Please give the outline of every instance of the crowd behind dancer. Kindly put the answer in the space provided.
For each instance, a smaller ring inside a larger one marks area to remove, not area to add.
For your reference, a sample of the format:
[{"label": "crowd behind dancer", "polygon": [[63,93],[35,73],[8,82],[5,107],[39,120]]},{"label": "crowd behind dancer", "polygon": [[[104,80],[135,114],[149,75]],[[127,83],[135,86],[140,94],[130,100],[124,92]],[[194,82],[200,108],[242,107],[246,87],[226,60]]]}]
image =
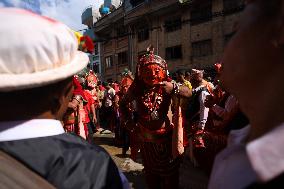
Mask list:
[{"label": "crowd behind dancer", "polygon": [[110,131],[114,131],[114,114],[115,116],[114,107],[114,98],[116,93],[115,91],[110,84],[111,83],[105,82],[103,82],[103,87],[105,88],[104,93],[102,104],[102,113],[101,115],[102,125],[101,125],[103,129],[101,132],[103,134],[108,134],[112,132]]},{"label": "crowd behind dancer", "polygon": [[[123,141],[122,152],[122,156],[126,156],[127,151],[131,148],[131,158],[135,161],[137,156],[136,139],[137,135],[136,137],[135,126],[134,128],[132,124],[131,126],[132,121],[131,121],[134,117],[135,106],[134,102],[130,102],[132,103],[127,104],[127,111],[123,113],[127,113],[127,115],[122,115],[120,116],[121,120],[120,119],[121,135]],[[119,99],[121,100],[127,93],[129,88],[133,82],[134,78],[132,74],[129,70],[127,70],[123,73],[123,77],[121,81],[121,87],[119,95]],[[119,107],[119,113],[122,114],[122,107]]]},{"label": "crowd behind dancer", "polygon": [[[177,72],[177,81],[166,79],[161,79],[160,73],[154,70],[160,67],[158,62],[152,61],[151,66],[148,71],[143,69],[136,69],[140,70],[140,77],[144,76],[145,81],[149,83],[152,76],[156,80],[157,84],[148,86],[146,85],[139,85],[142,90],[154,90],[158,84],[162,86],[160,89],[168,94],[177,94],[172,96],[172,113],[177,117],[181,117],[181,119],[171,119],[171,123],[178,128],[182,128],[171,131],[172,135],[165,138],[172,141],[170,148],[177,147],[175,154],[172,148],[170,158],[175,159],[177,154],[183,154],[183,147],[190,149],[185,152],[185,156],[189,156],[194,163],[202,168],[210,174],[214,159],[217,153],[224,149],[227,143],[227,133],[234,128],[233,123],[239,128],[244,126],[249,122],[244,115],[244,123],[238,122],[240,113],[236,116],[239,108],[237,101],[233,102],[234,97],[224,90],[218,85],[213,86],[213,84],[203,79],[204,71],[202,70],[192,69],[190,75],[187,71],[187,81],[184,72],[180,71]],[[137,157],[137,150],[141,148],[142,157],[143,161],[146,166],[147,181],[150,187],[158,187],[173,186],[170,184],[165,184],[162,177],[154,182],[148,178],[153,178],[151,169],[153,164],[147,166],[149,158],[144,153],[150,149],[143,149],[143,135],[141,138],[141,126],[138,124],[140,116],[144,114],[144,108],[137,106],[137,102],[138,92],[130,92],[137,97],[123,104],[120,101],[128,94],[128,89],[132,84],[132,80],[128,77],[124,77],[121,82],[120,87],[120,91],[111,98],[107,98],[112,105],[114,116],[118,122],[115,126],[115,144],[122,144],[118,140],[123,140],[122,154],[124,155],[131,145],[131,158],[135,161]],[[219,74],[222,65],[218,63],[216,70]],[[105,84],[107,91],[110,90],[114,93],[114,89]],[[179,91],[186,88],[189,91],[188,94]],[[173,146],[174,141],[182,145]],[[157,175],[163,175],[164,169],[159,169],[162,171]],[[140,79],[136,76],[136,80],[142,82],[146,82]],[[167,108],[163,107],[161,110],[167,112]],[[151,130],[151,123],[147,125]],[[105,98],[109,96],[106,91]],[[143,99],[141,103],[146,104]],[[150,111],[150,116],[154,116]],[[159,165],[156,161],[155,165]],[[149,57],[149,54],[144,55]],[[146,133],[147,137],[150,134]],[[152,65],[158,65],[155,67]],[[162,85],[158,81],[162,82]]]}]

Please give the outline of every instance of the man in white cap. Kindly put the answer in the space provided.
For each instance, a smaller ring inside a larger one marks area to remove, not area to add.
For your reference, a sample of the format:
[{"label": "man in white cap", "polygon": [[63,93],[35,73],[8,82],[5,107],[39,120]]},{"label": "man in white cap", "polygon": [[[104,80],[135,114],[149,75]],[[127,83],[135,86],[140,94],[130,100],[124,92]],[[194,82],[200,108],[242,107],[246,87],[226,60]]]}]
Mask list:
[{"label": "man in white cap", "polygon": [[0,11],[0,56],[0,145],[0,150],[13,157],[46,180],[57,188],[124,188],[121,175],[111,158],[104,150],[97,146],[91,145],[78,137],[65,134],[60,121],[66,109],[73,91],[72,82],[72,76],[84,68],[88,62],[88,57],[82,52],[77,51],[78,44],[74,34],[68,27],[56,21],[19,9],[2,9]]}]

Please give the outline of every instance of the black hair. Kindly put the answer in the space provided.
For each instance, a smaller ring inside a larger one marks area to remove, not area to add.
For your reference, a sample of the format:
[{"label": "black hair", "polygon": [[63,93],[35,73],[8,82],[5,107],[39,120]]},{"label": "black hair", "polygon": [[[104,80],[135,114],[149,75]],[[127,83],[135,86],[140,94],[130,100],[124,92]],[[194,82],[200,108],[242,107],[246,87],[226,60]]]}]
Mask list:
[{"label": "black hair", "polygon": [[184,70],[177,70],[176,73],[178,76],[184,76],[185,74]]},{"label": "black hair", "polygon": [[190,71],[186,71],[185,74],[185,76],[190,76],[190,74],[191,76]]},{"label": "black hair", "polygon": [[[31,115],[39,115],[44,112],[48,110],[55,109],[60,106],[60,102],[53,97],[57,94],[59,94],[62,92],[66,92],[68,91],[63,91],[65,87],[71,83],[72,81],[72,77],[71,77],[64,80],[51,84],[44,86],[29,89],[19,90],[7,92],[0,92],[0,98],[4,99],[0,101],[0,106],[3,107],[10,107],[10,109],[6,111],[10,114],[13,110],[11,109],[23,108],[26,110],[26,114]],[[1,121],[2,120],[6,118],[0,115],[0,116]],[[19,118],[22,115],[18,115]],[[66,94],[63,95],[67,95],[67,92]]]},{"label": "black hair", "polygon": [[102,83],[103,87],[105,87],[109,86],[109,83],[108,82],[104,82]]}]

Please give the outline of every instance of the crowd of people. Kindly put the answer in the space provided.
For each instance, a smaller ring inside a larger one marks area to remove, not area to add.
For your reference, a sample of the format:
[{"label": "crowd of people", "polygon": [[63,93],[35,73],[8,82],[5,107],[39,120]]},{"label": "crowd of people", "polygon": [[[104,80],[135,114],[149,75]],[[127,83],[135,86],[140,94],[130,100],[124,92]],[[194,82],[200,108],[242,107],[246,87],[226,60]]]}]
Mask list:
[{"label": "crowd of people", "polygon": [[[88,64],[88,57],[84,52],[78,51],[78,42],[73,32],[66,26],[54,20],[36,15],[27,11],[16,9],[0,9],[0,27],[0,107],[0,161],[13,162],[6,164],[7,169],[1,168],[0,178],[8,188],[13,188],[13,184],[45,188],[129,188],[128,182],[124,175],[117,167],[107,152],[94,143],[93,133],[98,131],[102,134],[115,133],[114,143],[121,146],[121,152],[124,156],[130,148],[131,158],[135,161],[140,150],[148,188],[177,188],[179,184],[179,167],[184,158],[188,158],[192,163],[205,171],[210,177],[208,189],[231,188],[235,189],[250,188],[282,188],[284,184],[283,143],[283,90],[280,83],[283,74],[284,4],[283,0],[268,1],[264,0],[252,0],[246,2],[246,7],[238,25],[236,33],[226,48],[222,62],[214,64],[216,72],[212,82],[206,81],[204,70],[192,69],[188,72],[176,71],[174,79],[168,76],[167,62],[161,57],[155,54],[154,49],[150,44],[145,54],[139,59],[134,76],[128,71],[124,73],[120,83],[100,82],[95,74],[91,70],[84,77],[75,75]],[[17,170],[16,175],[8,170]],[[30,175],[30,179],[24,179],[26,175]]]},{"label": "crowd of people", "polygon": [[[74,134],[79,136],[91,143],[93,142],[93,134],[100,131],[100,134],[107,134],[116,133],[116,139],[121,138],[121,130],[119,121],[119,97],[126,91],[129,86],[132,79],[130,75],[125,76],[121,82],[121,86],[116,82],[101,82],[93,71],[89,69],[88,73],[75,75],[73,77],[73,85],[74,89],[72,99],[68,104],[68,108],[63,118],[64,128],[66,132]],[[116,143],[122,142],[117,140]]]},{"label": "crowd of people", "polygon": [[120,83],[99,82],[95,74],[91,71],[81,78],[76,75],[73,79],[74,90],[72,99],[69,103],[64,126],[66,132],[72,132],[91,142],[93,141],[93,133],[98,131],[102,134],[115,133],[114,144],[122,147],[122,155],[126,156],[126,152],[131,148],[131,158],[135,161],[139,149],[142,156],[149,188],[172,188],[178,184],[178,169],[183,157],[189,158],[195,165],[200,167],[210,175],[215,155],[226,147],[229,131],[240,129],[248,125],[249,121],[241,111],[237,99],[223,88],[219,78],[222,68],[221,62],[215,64],[216,75],[213,83],[205,80],[203,70],[193,69],[189,72],[178,70],[174,75],[175,81],[167,75],[168,71],[166,61],[154,54],[154,48],[150,46],[147,52],[139,61],[135,77],[127,69],[122,75],[122,79]]}]

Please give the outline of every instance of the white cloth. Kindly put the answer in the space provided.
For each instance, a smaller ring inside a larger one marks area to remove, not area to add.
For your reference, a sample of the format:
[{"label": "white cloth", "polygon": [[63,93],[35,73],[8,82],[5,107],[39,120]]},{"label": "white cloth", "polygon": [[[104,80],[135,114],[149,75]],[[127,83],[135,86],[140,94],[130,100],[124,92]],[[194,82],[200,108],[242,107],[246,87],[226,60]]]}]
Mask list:
[{"label": "white cloth", "polygon": [[[205,100],[207,95],[211,95],[206,91],[202,91],[199,96],[199,102],[200,106],[199,113],[199,121],[198,128],[203,129],[204,129],[205,125],[207,121],[208,116],[209,108],[206,108],[204,104]],[[198,91],[205,87],[206,86],[202,85],[198,87],[193,90]]]},{"label": "white cloth", "polygon": [[65,79],[72,76],[83,69],[88,63],[89,59],[86,54],[77,50],[78,46],[78,42],[73,31],[65,25],[50,18],[44,17],[25,10],[14,8],[1,8],[0,13],[0,23],[5,23],[0,25],[0,91],[9,91],[32,88],[49,84]]},{"label": "white cloth", "polygon": [[250,130],[249,126],[240,130],[232,131],[230,134],[228,141],[228,147],[216,157],[209,184],[209,189],[223,189],[221,188],[240,189],[258,181],[265,182],[269,181],[283,173],[284,173],[284,147],[283,149],[284,141],[284,124],[281,124],[280,126],[263,136],[246,144],[244,143],[247,138]]},{"label": "white cloth", "polygon": [[109,88],[111,89],[105,90],[105,107],[111,107],[112,106],[113,102],[112,102],[115,95],[115,90],[113,88]]},{"label": "white cloth", "polygon": [[200,106],[200,120],[198,128],[199,126],[199,128],[204,129],[205,125],[207,121],[208,116],[209,108],[206,108],[204,104],[207,94],[208,95],[210,94],[206,91],[202,91],[199,98]]},{"label": "white cloth", "polygon": [[62,125],[60,121],[49,119],[34,119],[32,120],[18,121],[14,121],[0,122],[0,142],[20,140],[34,138],[52,136],[61,134],[65,133]]}]

